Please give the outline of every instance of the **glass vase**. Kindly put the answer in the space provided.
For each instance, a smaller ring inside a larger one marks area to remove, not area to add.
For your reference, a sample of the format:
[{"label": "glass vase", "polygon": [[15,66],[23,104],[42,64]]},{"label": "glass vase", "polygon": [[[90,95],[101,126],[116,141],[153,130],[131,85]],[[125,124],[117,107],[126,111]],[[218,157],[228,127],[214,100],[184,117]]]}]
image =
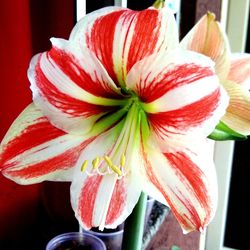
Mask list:
[{"label": "glass vase", "polygon": [[46,250],[106,250],[106,246],[105,245],[100,238],[97,237],[92,234],[79,232],[69,232],[71,233],[67,233],[59,235],[50,240],[46,247]]}]

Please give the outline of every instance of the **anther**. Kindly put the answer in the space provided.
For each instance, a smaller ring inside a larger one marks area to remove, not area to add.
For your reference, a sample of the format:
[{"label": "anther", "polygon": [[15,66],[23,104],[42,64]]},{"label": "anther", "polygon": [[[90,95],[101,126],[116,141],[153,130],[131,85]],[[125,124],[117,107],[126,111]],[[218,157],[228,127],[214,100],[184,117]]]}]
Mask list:
[{"label": "anther", "polygon": [[122,174],[121,170],[116,166],[114,165],[112,165],[110,166],[113,171],[119,175],[117,176],[121,176]]},{"label": "anther", "polygon": [[101,158],[97,157],[92,161],[92,165],[95,170],[98,166],[100,161],[100,159]]},{"label": "anther", "polygon": [[88,164],[88,160],[85,160],[82,165],[81,168],[81,172],[84,172],[86,169]]},{"label": "anther", "polygon": [[111,160],[108,156],[104,156],[104,158],[109,167],[112,168],[112,164],[113,165]]}]

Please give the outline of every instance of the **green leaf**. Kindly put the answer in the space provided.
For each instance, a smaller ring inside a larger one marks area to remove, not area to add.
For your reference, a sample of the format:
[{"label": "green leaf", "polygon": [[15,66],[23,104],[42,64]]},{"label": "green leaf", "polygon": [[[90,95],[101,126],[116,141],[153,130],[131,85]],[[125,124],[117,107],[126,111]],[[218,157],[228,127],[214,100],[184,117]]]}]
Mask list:
[{"label": "green leaf", "polygon": [[233,130],[226,125],[226,124],[221,121],[220,122],[216,127],[215,130],[207,137],[213,140],[219,141],[232,140],[246,140],[247,138],[247,136],[241,134]]}]

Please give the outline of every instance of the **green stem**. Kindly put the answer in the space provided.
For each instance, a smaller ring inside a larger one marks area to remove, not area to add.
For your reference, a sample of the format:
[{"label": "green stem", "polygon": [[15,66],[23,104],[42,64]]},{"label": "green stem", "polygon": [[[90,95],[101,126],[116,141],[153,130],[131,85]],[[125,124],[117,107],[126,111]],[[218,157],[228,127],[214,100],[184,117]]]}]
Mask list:
[{"label": "green stem", "polygon": [[122,250],[141,250],[144,227],[145,214],[146,210],[147,202],[147,195],[143,193],[141,193],[139,200],[130,216],[129,216],[125,222],[123,239]]}]

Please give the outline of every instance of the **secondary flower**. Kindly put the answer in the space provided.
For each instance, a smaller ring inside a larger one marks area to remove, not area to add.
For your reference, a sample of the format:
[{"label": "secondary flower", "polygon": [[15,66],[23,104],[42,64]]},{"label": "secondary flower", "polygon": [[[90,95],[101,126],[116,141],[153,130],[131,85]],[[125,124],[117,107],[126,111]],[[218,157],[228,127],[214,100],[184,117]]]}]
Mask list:
[{"label": "secondary flower", "polygon": [[210,57],[215,63],[216,72],[221,81],[221,83],[226,90],[230,97],[230,102],[226,114],[222,117],[222,121],[232,129],[237,132],[243,135],[250,135],[250,95],[249,91],[250,87],[250,55],[245,53],[231,54],[228,38],[218,22],[215,19],[215,15],[211,13],[206,13],[201,19],[186,36],[181,42],[181,46],[187,49],[198,52]]},{"label": "secondary flower", "polygon": [[72,206],[81,225],[86,229],[93,227],[114,228],[125,220],[134,207],[142,190],[162,202],[168,204],[185,231],[200,230],[209,223],[215,211],[217,199],[216,180],[212,157],[207,151],[206,137],[211,133],[225,111],[227,104],[227,96],[221,87],[213,68],[214,64],[208,57],[192,52],[178,49],[178,35],[174,18],[165,8],[161,9],[150,8],[140,12],[118,7],[108,7],[87,15],[74,27],[69,40],[52,38],[52,50],[37,55],[32,59],[28,73],[31,84],[34,104],[27,107],[14,123],[3,140],[1,146],[1,171],[7,177],[21,184],[28,184],[40,182],[44,180],[71,181],[71,198]]}]

